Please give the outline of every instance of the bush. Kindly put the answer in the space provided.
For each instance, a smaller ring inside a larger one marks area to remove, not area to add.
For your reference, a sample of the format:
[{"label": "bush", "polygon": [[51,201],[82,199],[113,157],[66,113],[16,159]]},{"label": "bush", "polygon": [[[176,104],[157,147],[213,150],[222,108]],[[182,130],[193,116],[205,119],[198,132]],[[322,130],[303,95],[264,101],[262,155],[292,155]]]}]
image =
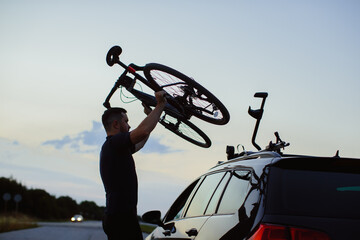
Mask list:
[{"label": "bush", "polygon": [[0,215],[0,233],[5,232],[7,232],[22,229],[33,228],[38,226],[36,223],[35,219],[33,219],[23,214],[8,214],[4,215]]},{"label": "bush", "polygon": [[[45,220],[68,220],[72,216],[78,213],[83,214],[85,219],[102,220],[103,208],[96,205],[96,203],[91,201],[84,201],[79,204],[69,196],[61,196],[57,198],[51,195],[44,190],[40,189],[28,189],[17,181],[11,178],[0,177],[0,213],[12,212],[16,211]],[[18,209],[16,208],[16,204],[13,199],[16,194],[20,194],[22,198],[18,205]],[[2,197],[4,193],[8,193],[11,195],[12,199],[6,202],[6,204]]]}]

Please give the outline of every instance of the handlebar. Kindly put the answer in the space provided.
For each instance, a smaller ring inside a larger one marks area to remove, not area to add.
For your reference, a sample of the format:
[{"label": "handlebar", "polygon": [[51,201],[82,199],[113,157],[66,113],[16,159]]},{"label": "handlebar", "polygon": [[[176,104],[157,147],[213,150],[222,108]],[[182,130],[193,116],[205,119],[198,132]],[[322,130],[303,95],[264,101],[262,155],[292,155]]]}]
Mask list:
[{"label": "handlebar", "polygon": [[110,100],[112,96],[120,86],[122,82],[123,79],[127,77],[126,75],[128,71],[126,69],[115,83],[113,87],[107,97],[104,103],[103,104],[104,107],[108,109],[111,108],[110,101]]}]

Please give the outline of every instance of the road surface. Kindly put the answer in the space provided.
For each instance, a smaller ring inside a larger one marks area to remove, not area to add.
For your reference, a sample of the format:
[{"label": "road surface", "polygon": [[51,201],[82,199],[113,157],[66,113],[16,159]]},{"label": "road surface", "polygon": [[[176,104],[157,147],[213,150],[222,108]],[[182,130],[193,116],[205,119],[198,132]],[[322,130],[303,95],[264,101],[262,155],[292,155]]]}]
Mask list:
[{"label": "road surface", "polygon": [[[76,223],[68,222],[60,223],[40,222],[38,223],[40,227],[29,229],[14,231],[0,234],[0,240],[59,240],[69,240],[67,239],[76,240],[107,240],[105,233],[103,231],[102,226],[100,221],[85,221],[81,223]],[[143,234],[144,238],[148,234]]]}]

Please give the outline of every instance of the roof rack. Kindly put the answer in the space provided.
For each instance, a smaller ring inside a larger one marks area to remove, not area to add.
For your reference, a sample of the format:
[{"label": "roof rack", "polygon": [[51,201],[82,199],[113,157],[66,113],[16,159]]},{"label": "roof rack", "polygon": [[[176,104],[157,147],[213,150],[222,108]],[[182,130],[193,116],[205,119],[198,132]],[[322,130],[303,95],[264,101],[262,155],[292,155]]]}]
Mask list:
[{"label": "roof rack", "polygon": [[[234,153],[233,155],[229,154],[227,156],[227,160],[229,161],[219,161],[218,160],[217,165],[221,164],[228,163],[231,161],[241,161],[253,159],[270,158],[274,158],[281,157],[283,156],[276,152],[267,151],[253,152],[247,151],[249,152]],[[229,147],[233,147],[231,146],[227,146],[227,148]]]},{"label": "roof rack", "polygon": [[273,151],[263,150],[258,152],[246,151],[235,153],[235,149],[234,146],[227,146],[226,149],[227,156],[227,160],[231,160],[233,159],[242,157],[243,158],[239,160],[246,160],[250,158],[256,158],[275,157],[279,157],[283,155],[275,151]]}]

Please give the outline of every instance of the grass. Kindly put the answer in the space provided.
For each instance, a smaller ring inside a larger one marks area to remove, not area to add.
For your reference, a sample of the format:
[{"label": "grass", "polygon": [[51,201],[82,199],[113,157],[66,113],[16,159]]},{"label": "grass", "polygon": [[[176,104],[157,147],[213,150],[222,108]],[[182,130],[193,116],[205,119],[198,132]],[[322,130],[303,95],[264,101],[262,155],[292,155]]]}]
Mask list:
[{"label": "grass", "polygon": [[36,220],[28,216],[21,214],[16,214],[12,214],[0,215],[0,233],[18,230],[23,229],[38,227],[37,223],[36,225]]},{"label": "grass", "polygon": [[140,225],[142,232],[148,233],[151,233],[156,227],[155,226],[145,225],[142,224]]}]

